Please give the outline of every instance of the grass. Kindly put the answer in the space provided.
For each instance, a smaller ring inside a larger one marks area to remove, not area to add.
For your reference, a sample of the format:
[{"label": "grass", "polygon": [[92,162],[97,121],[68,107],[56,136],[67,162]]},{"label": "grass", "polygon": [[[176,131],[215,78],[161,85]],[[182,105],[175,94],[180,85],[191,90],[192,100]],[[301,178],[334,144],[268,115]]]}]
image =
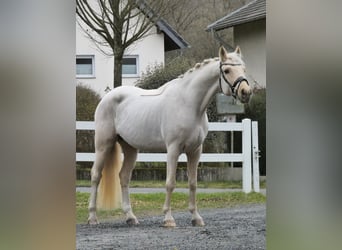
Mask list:
[{"label": "grass", "polygon": [[[198,188],[223,188],[221,189],[230,188],[235,189],[242,188],[242,181],[217,181],[215,182],[198,182]],[[164,188],[165,186],[165,181],[132,181],[131,180],[130,187],[143,188]],[[76,186],[81,187],[90,187],[90,181],[88,180],[77,180],[76,182]],[[181,181],[177,182],[177,187],[180,188],[186,188],[188,187],[188,183],[184,181]],[[266,183],[267,182],[264,181],[260,182],[260,188],[266,188]]]},{"label": "grass", "polygon": [[[214,208],[223,208],[243,204],[248,204],[265,203],[266,198],[263,194],[253,192],[248,194],[241,192],[226,192],[224,193],[198,193],[197,196],[198,207],[201,209]],[[152,194],[130,194],[131,200],[134,213],[139,217],[144,217],[154,215],[162,215],[162,208],[165,197],[165,193],[154,193]],[[89,193],[84,193],[76,192],[76,205],[77,223],[87,223],[88,211],[87,207],[88,205]],[[172,196],[172,211],[187,211],[188,203],[188,194],[174,192]],[[120,208],[110,211],[98,211],[98,217],[100,221],[106,221],[116,219],[120,219],[124,220],[125,216]]]}]

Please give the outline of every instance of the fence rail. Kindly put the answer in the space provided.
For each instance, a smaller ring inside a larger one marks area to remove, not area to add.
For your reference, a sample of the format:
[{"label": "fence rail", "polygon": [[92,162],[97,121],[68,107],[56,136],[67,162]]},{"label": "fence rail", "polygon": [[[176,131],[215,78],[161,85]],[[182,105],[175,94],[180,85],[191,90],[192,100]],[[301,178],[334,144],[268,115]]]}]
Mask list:
[{"label": "fence rail", "polygon": [[[252,191],[252,174],[253,176],[253,188],[255,192],[260,192],[259,181],[259,164],[258,157],[259,159],[258,139],[257,122],[253,121],[253,122],[249,119],[243,119],[242,122],[228,123],[219,123],[217,122],[209,123],[209,131],[242,131],[242,153],[203,153],[200,158],[200,162],[243,162],[242,177],[242,188],[244,192],[248,193]],[[139,153],[137,159],[138,162],[166,162],[167,157],[166,153]],[[76,152],[76,162],[93,162],[95,158],[95,153],[84,153]],[[93,121],[76,121],[76,130],[95,130],[95,125]],[[179,162],[186,162],[186,154],[181,154],[179,158]]]}]

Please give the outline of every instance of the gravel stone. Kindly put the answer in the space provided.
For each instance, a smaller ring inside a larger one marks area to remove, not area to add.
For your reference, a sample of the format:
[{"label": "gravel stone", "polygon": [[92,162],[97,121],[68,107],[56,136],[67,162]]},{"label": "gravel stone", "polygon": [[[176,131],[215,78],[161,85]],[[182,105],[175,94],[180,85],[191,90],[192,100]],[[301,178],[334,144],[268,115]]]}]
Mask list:
[{"label": "gravel stone", "polygon": [[191,226],[191,214],[188,212],[175,212],[173,215],[177,224],[177,228],[164,228],[162,224],[164,216],[163,215],[139,218],[140,225],[136,226],[128,226],[125,222],[124,218],[110,222],[106,222],[96,225],[78,224],[76,227],[76,245],[77,249],[84,250],[89,249],[93,250],[97,249],[148,250],[166,250],[211,249],[219,250],[266,249],[265,243],[266,235],[266,208],[265,204],[252,204],[220,209],[213,209],[199,210],[206,224],[204,227],[195,227]]}]

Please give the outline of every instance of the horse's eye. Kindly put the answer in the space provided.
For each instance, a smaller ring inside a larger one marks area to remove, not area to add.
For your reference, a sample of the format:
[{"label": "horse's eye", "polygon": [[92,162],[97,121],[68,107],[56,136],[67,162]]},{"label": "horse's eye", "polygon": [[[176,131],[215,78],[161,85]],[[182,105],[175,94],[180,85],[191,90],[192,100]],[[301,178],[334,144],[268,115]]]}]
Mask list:
[{"label": "horse's eye", "polygon": [[225,69],[224,72],[225,74],[229,74],[230,70],[229,72],[229,69]]}]

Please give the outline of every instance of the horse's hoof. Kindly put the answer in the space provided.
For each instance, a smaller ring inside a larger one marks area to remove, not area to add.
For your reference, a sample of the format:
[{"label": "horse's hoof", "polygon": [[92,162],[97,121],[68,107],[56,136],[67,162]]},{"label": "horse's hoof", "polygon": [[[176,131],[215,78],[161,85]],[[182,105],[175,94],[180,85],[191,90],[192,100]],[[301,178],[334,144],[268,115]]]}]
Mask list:
[{"label": "horse's hoof", "polygon": [[135,218],[130,218],[126,220],[126,223],[130,226],[139,225],[139,221]]},{"label": "horse's hoof", "polygon": [[176,224],[174,220],[164,220],[164,225],[163,226],[167,228],[172,228],[176,227]]},{"label": "horse's hoof", "polygon": [[98,220],[95,218],[89,218],[88,220],[88,224],[91,225],[95,225],[99,224]]},{"label": "horse's hoof", "polygon": [[194,219],[190,222],[192,222],[192,226],[202,226],[200,227],[204,226],[205,226],[205,225],[202,219]]}]

